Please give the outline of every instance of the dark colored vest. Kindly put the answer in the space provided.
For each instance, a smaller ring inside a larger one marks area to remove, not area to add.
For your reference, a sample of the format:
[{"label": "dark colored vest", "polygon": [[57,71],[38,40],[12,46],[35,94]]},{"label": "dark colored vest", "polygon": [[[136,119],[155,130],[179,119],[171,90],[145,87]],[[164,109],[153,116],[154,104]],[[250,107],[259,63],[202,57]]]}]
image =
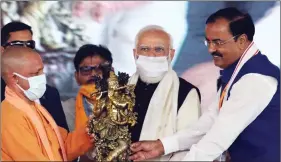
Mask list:
[{"label": "dark colored vest", "polygon": [[[278,85],[277,90],[272,99],[268,105],[260,115],[249,125],[244,129],[228,150],[230,154],[231,158],[231,162],[279,162],[280,160],[280,83],[280,69],[274,65],[269,61],[267,57],[259,53],[255,56],[254,56],[246,62],[239,72],[230,88],[227,98],[231,97],[230,91],[231,91],[233,85],[242,77],[247,74],[252,73],[261,74],[266,76],[270,76],[278,80]],[[225,84],[223,81],[222,85],[224,89]],[[247,90],[247,87],[244,88]]]},{"label": "dark colored vest", "polygon": [[[136,85],[135,91],[136,99],[134,109],[134,111],[138,113],[137,120],[137,124],[132,128],[130,128],[132,142],[136,142],[139,141],[141,131],[146,114],[149,104],[154,92],[156,89],[159,83],[151,84],[144,83],[144,82],[139,79]],[[195,88],[197,91],[200,98],[200,93],[198,89],[198,88],[181,78],[179,78],[179,86],[178,105],[178,111],[179,109],[183,103],[186,97],[192,88]]]}]

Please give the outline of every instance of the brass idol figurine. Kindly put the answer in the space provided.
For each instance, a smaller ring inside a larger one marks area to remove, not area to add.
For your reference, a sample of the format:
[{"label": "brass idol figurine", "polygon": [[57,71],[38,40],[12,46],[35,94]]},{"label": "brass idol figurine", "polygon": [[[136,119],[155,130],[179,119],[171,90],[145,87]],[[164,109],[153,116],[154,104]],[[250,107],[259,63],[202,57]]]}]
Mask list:
[{"label": "brass idol figurine", "polygon": [[110,71],[108,80],[102,83],[102,79],[98,79],[95,81],[97,91],[91,95],[95,98],[95,102],[93,112],[93,117],[89,124],[90,133],[94,133],[96,136],[95,142],[96,154],[96,161],[127,161],[130,154],[131,135],[128,129],[136,124],[137,114],[133,112],[133,108],[135,103],[135,96],[134,91],[135,85],[127,85],[129,76],[125,73],[121,73],[117,76],[113,71]]}]

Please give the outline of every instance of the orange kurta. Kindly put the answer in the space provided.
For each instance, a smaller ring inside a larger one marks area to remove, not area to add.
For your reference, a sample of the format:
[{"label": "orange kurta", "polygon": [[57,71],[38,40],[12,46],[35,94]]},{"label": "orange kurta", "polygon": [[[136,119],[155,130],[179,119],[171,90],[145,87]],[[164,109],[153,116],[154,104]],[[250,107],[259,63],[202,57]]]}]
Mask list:
[{"label": "orange kurta", "polygon": [[[5,100],[1,104],[1,160],[14,161],[50,161],[40,139],[35,127],[31,121],[28,117],[26,113],[20,110],[10,103]],[[67,131],[59,126],[59,130],[64,143],[65,147],[66,154],[69,161],[74,159],[83,154],[90,149],[93,145],[91,144],[89,136],[85,133],[85,126],[77,129],[71,133],[67,133]],[[54,157],[58,161],[62,161],[62,157],[61,150],[57,137],[51,126],[39,110],[37,110],[33,105],[34,110],[38,116],[39,116],[44,127],[49,140]]]}]

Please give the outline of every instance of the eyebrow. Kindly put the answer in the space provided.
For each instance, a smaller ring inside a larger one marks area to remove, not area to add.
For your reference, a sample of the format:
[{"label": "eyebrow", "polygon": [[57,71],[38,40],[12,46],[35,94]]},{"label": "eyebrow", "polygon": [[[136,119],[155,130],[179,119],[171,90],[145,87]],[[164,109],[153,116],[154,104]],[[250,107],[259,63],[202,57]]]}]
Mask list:
[{"label": "eyebrow", "polygon": [[99,64],[98,64],[94,66],[90,65],[87,65],[79,66],[79,68],[84,68],[87,67],[85,68],[92,67],[97,67],[101,65]]},{"label": "eyebrow", "polygon": [[39,69],[35,72],[37,73],[41,71],[42,70],[43,72],[44,67],[43,67]]},{"label": "eyebrow", "polygon": [[214,39],[210,40],[206,37],[204,38],[208,41],[221,41],[221,39]]}]

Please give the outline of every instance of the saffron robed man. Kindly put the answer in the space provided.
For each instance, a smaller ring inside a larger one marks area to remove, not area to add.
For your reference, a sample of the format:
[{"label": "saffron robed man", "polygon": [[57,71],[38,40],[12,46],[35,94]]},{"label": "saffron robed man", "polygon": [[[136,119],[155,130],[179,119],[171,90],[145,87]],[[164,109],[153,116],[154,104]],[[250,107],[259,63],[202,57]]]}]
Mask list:
[{"label": "saffron robed man", "polygon": [[[1,54],[6,49],[13,46],[25,46],[30,48],[35,50],[35,46],[36,42],[32,40],[33,32],[31,27],[21,22],[15,21],[13,21],[3,26],[1,30]],[[46,85],[46,91],[42,97],[35,101],[45,107],[47,110],[52,116],[56,122],[59,126],[69,130],[67,124],[65,114],[64,114],[61,102],[59,93],[57,89],[48,85]],[[6,84],[2,78],[1,76],[1,103],[5,98],[5,90]]]},{"label": "saffron robed man", "polygon": [[267,57],[260,52],[253,41],[255,30],[254,24],[249,14],[244,14],[235,8],[226,8],[218,11],[213,14],[207,19],[205,31],[206,35],[206,44],[210,53],[212,54],[215,65],[221,68],[217,96],[213,103],[209,106],[208,111],[201,116],[197,123],[189,128],[168,137],[155,141],[148,141],[138,142],[132,145],[131,150],[136,153],[130,157],[133,160],[143,160],[187,149],[191,149],[182,160],[185,161],[212,161],[221,155],[224,151],[228,150],[232,162],[250,161],[251,162],[264,162],[269,161],[276,162],[280,161],[280,69],[269,61]]},{"label": "saffron robed man", "polygon": [[[146,26],[139,31],[135,39],[135,48],[133,49],[137,71],[130,77],[129,84],[136,84],[135,90],[136,100],[134,110],[138,115],[137,118],[137,124],[133,127],[130,130],[132,137],[132,141],[136,142],[140,140],[155,140],[159,138],[163,138],[171,135],[189,126],[198,120],[200,113],[200,92],[196,87],[178,76],[172,68],[171,62],[173,58],[175,50],[173,48],[173,40],[171,35],[165,31],[165,29],[159,26],[153,25]],[[172,153],[166,156],[149,160],[165,161],[170,160],[179,160],[185,155],[185,151],[180,153]]]},{"label": "saffron robed man", "polygon": [[86,129],[86,125],[80,127],[69,134],[64,128],[58,126],[46,109],[35,101],[41,97],[45,92],[46,88],[46,78],[43,72],[43,63],[39,54],[27,47],[20,47],[10,47],[5,50],[1,58],[1,74],[7,85],[5,92],[5,99],[1,104],[1,159],[4,161],[70,161],[87,152],[93,145],[93,135],[89,136]]}]

